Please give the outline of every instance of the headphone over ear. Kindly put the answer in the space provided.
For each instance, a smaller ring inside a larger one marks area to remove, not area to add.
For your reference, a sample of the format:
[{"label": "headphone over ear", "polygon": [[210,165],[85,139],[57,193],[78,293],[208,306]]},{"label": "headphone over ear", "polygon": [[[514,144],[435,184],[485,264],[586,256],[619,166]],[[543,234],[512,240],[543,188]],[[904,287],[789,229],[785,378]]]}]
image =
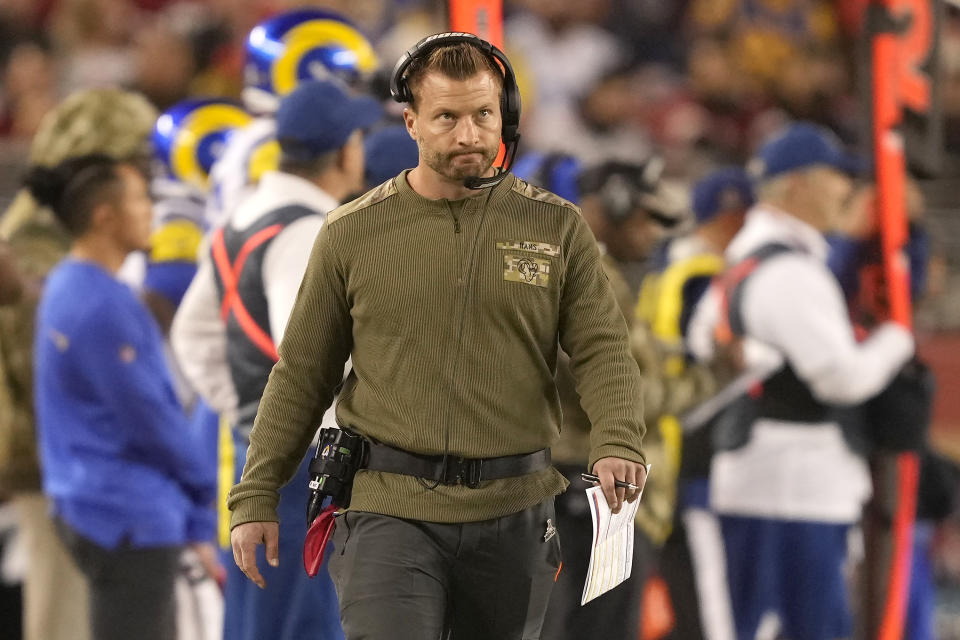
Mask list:
[{"label": "headphone over ear", "polygon": [[520,95],[514,71],[505,54],[497,47],[473,34],[464,32],[447,32],[426,36],[400,57],[394,68],[390,84],[390,93],[395,101],[403,103],[412,103],[413,97],[411,90],[404,76],[411,63],[416,59],[427,55],[437,47],[460,43],[468,43],[478,48],[493,60],[501,65],[503,70],[503,88],[501,98],[502,140],[505,145],[509,146],[518,142],[520,136],[519,131],[520,112],[521,108]]}]

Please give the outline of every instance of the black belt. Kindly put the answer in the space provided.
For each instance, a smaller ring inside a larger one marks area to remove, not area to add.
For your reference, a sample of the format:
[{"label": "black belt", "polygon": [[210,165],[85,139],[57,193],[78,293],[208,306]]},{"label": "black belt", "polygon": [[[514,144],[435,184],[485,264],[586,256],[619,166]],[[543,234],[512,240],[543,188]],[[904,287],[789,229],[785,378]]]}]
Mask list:
[{"label": "black belt", "polygon": [[452,456],[414,454],[382,444],[370,443],[366,469],[383,472],[414,476],[447,485],[462,484],[471,488],[477,488],[481,481],[499,479],[524,475],[548,468],[551,463],[550,449],[546,448],[532,453],[489,458],[467,458]]}]

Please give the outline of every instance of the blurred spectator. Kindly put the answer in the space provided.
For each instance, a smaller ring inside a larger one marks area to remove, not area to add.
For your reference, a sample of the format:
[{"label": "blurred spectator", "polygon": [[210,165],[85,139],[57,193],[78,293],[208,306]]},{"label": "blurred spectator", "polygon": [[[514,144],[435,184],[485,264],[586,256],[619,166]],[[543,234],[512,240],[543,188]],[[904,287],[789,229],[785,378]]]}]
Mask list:
[{"label": "blurred spectator", "polygon": [[215,472],[191,436],[167,371],[160,332],[147,310],[115,276],[129,252],[148,248],[152,214],[146,179],[135,166],[96,154],[69,159],[55,168],[34,167],[26,179],[35,200],[51,208],[72,236],[70,255],[51,272],[38,308],[34,353],[36,425],[43,456],[44,493],[50,498],[57,531],[87,580],[91,595],[90,630],[95,639],[176,639],[175,583],[183,546],[194,543],[201,555],[213,556]]},{"label": "blurred spectator", "polygon": [[61,58],[63,89],[66,94],[79,89],[122,86],[127,85],[132,81],[135,71],[127,49],[137,22],[137,13],[133,4],[127,0],[58,0],[52,19],[52,30],[55,44],[58,50],[65,55]]},{"label": "blurred spectator", "polygon": [[651,111],[654,104],[666,92],[661,88],[670,81],[661,82],[648,74],[649,83],[645,83],[641,74],[633,70],[618,69],[597,80],[595,84],[585,90],[582,98],[577,101],[575,117],[564,130],[564,136],[555,136],[549,149],[574,155],[589,167],[614,159],[626,163],[641,163],[650,157],[652,150],[652,140],[644,119]]},{"label": "blurred spectator", "polygon": [[36,132],[42,118],[56,103],[57,85],[55,62],[49,51],[36,42],[25,42],[13,48],[8,59],[3,80],[3,87],[0,117],[0,135],[28,138]]},{"label": "blurred spectator", "polygon": [[684,40],[676,36],[681,30],[684,15],[690,0],[674,0],[670,3],[659,0],[634,0],[630,2],[611,2],[611,9],[606,25],[612,33],[632,48],[632,58],[635,62],[665,64],[674,69],[680,69],[685,55]]},{"label": "blurred spectator", "polygon": [[726,45],[727,53],[740,71],[745,72],[762,82],[774,80],[788,61],[809,45],[828,45],[836,42],[839,32],[833,3],[828,0],[736,0],[725,2],[710,0],[690,0],[688,23],[693,35],[706,35],[722,38]]},{"label": "blurred spectator", "polygon": [[36,41],[42,38],[43,22],[50,7],[55,0],[9,0],[0,5],[0,65],[6,64],[11,51],[17,46],[26,41]]},{"label": "blurred spectator", "polygon": [[[416,42],[431,34],[446,31],[449,27],[446,17],[446,4],[441,0],[395,0],[392,4],[392,18],[390,23],[378,37],[376,41],[377,51],[383,63],[374,78],[376,87],[370,87],[375,96],[388,101],[387,108],[394,110],[390,113],[400,119],[403,108],[402,104],[394,102],[389,96],[389,82],[394,63],[409,49],[411,42]],[[507,52],[516,72],[523,92],[516,56],[508,48]],[[525,93],[522,98],[526,101]],[[382,87],[378,92],[377,87]]]},{"label": "blurred spectator", "polygon": [[375,39],[393,22],[392,16],[397,5],[401,10],[420,5],[431,5],[423,0],[282,0],[282,9],[287,10],[306,7],[311,7],[334,11],[342,15],[353,23],[359,29],[370,37]]},{"label": "blurred spectator", "polygon": [[652,265],[650,261],[656,247],[669,235],[681,231],[686,222],[687,202],[685,189],[677,182],[661,178],[666,164],[661,158],[656,157],[643,164],[610,161],[585,170],[579,180],[582,194],[581,206],[584,216],[604,250],[619,265],[619,269],[629,284],[630,296],[634,299],[641,279]]},{"label": "blurred spectator", "polygon": [[846,138],[857,135],[858,105],[853,83],[849,76],[853,61],[846,58],[839,36],[838,17],[833,2],[790,0],[774,2],[767,0],[734,0],[730,2],[691,0],[686,21],[689,46],[687,70],[693,96],[711,112],[712,118],[704,140],[719,156],[721,162],[743,162],[756,144],[790,118],[812,120],[829,126]]},{"label": "blurred spectator", "polygon": [[229,60],[230,33],[226,24],[202,4],[193,2],[175,4],[162,11],[135,35],[133,49],[135,64],[133,85],[162,110],[190,96],[214,97],[218,96],[239,97],[241,86],[238,68],[232,67]]},{"label": "blurred spectator", "polygon": [[589,87],[625,62],[628,54],[626,47],[598,24],[608,16],[609,4],[608,0],[525,0],[516,4],[521,9],[505,22],[505,37],[509,52],[519,57],[532,80],[534,100],[524,105],[525,115],[522,126],[525,141],[537,150],[574,152],[557,134],[577,125],[577,103]]},{"label": "blurred spectator", "polygon": [[[23,189],[0,219],[0,237],[8,238],[18,268],[25,279],[29,293],[15,306],[0,309],[0,393],[10,393],[0,404],[0,490],[13,495],[28,556],[28,568],[24,588],[24,616],[25,640],[83,640],[89,636],[86,584],[55,534],[41,487],[34,420],[32,350],[36,294],[49,270],[67,252],[68,242],[65,231],[48,210]],[[112,89],[84,91],[70,97],[45,117],[30,147],[30,158],[34,165],[54,166],[69,158],[97,151],[128,159],[142,159],[156,113],[142,96]]]}]

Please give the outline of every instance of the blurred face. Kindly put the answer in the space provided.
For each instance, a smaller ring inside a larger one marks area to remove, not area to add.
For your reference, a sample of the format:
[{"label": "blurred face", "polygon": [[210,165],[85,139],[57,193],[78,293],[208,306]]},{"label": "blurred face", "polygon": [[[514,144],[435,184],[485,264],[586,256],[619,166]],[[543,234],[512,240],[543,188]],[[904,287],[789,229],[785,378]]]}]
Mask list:
[{"label": "blurred face", "polygon": [[122,184],[119,196],[113,205],[114,211],[111,222],[112,235],[122,249],[128,252],[149,250],[152,218],[152,202],[149,196],[147,183],[143,175],[131,166],[121,165],[118,169]]},{"label": "blurred face", "polygon": [[640,261],[648,257],[654,248],[665,237],[665,229],[642,208],[636,208],[619,224],[612,222],[604,207],[603,199],[597,194],[589,194],[582,197],[581,206],[584,217],[598,241],[604,243],[610,255],[617,260],[624,262]]},{"label": "blurred face", "polygon": [[646,259],[650,256],[657,245],[662,241],[666,234],[665,228],[650,216],[646,210],[637,207],[632,213],[618,228],[611,243],[611,254],[619,260],[624,261],[641,261]]},{"label": "blurred face", "polygon": [[806,192],[810,200],[811,212],[819,212],[819,219],[815,221],[817,228],[823,230],[836,228],[843,218],[853,190],[853,181],[845,174],[835,169],[826,167],[818,167],[809,171],[807,175],[807,187]]},{"label": "blurred face", "polygon": [[480,177],[488,174],[498,153],[501,131],[500,96],[501,82],[486,70],[465,80],[456,80],[435,72],[426,73],[415,90],[417,101],[416,111],[408,107],[404,113],[407,129],[418,143],[421,166],[425,166],[447,181],[459,183],[468,177]]}]

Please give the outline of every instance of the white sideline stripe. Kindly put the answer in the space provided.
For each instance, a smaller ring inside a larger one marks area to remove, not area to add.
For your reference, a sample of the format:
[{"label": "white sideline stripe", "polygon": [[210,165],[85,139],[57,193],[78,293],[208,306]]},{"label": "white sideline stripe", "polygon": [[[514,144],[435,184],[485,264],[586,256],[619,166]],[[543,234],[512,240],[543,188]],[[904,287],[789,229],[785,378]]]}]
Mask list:
[{"label": "white sideline stripe", "polygon": [[705,640],[736,640],[736,636],[732,613],[726,570],[724,546],[718,518],[706,509],[687,509],[682,516],[687,532],[687,539],[690,550],[698,599],[702,629]]}]

